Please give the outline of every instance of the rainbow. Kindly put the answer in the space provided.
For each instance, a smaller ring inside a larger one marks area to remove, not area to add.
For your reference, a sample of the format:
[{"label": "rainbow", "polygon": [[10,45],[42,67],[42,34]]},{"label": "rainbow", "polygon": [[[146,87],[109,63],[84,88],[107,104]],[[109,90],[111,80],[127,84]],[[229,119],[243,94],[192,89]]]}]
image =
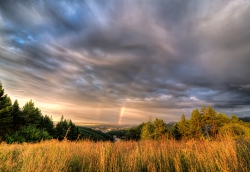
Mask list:
[{"label": "rainbow", "polygon": [[120,111],[119,119],[118,123],[120,126],[122,118],[122,117],[124,113],[125,109],[125,107],[122,107]]}]

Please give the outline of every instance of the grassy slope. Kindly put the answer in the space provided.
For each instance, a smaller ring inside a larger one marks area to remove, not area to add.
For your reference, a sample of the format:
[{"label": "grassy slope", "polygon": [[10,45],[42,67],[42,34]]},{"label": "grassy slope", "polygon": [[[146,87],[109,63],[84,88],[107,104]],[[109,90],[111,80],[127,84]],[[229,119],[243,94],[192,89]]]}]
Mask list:
[{"label": "grassy slope", "polygon": [[242,171],[242,172],[250,170],[250,139],[245,139],[243,140],[238,140],[210,141],[199,141],[177,142],[173,140],[167,141],[150,141],[132,142],[134,141],[112,143],[110,142],[96,142],[96,143],[88,141],[76,142],[59,142],[55,140],[32,144],[16,144],[8,145],[4,143],[0,144],[0,171],[91,171],[126,171],[130,172],[137,171]]}]

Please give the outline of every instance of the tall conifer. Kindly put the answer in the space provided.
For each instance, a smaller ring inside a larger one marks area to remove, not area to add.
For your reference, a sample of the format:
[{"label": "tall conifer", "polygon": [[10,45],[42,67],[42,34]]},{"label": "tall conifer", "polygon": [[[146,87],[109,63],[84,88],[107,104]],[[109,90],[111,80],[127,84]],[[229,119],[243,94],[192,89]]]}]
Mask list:
[{"label": "tall conifer", "polygon": [[2,84],[0,81],[0,141],[11,129],[11,124],[13,119],[11,115],[12,105],[11,100],[5,93],[4,95],[4,90],[2,86]]}]

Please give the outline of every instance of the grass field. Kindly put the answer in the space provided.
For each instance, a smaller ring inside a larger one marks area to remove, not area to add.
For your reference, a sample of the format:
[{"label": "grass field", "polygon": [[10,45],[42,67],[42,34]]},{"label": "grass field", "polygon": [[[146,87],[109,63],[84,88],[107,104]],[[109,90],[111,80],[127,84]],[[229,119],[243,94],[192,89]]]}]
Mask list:
[{"label": "grass field", "polygon": [[49,171],[87,171],[91,172],[100,171],[100,172],[111,171],[120,172],[125,171],[129,172],[138,171],[226,171],[250,171],[250,139],[242,139],[238,140],[226,139],[222,141],[176,141],[172,140],[166,141],[144,141],[136,142],[132,141],[111,143],[112,142],[92,142],[88,141],[74,142],[69,142],[65,141],[61,142],[55,140],[32,144],[15,144],[9,145],[4,143],[0,144],[0,171]]}]

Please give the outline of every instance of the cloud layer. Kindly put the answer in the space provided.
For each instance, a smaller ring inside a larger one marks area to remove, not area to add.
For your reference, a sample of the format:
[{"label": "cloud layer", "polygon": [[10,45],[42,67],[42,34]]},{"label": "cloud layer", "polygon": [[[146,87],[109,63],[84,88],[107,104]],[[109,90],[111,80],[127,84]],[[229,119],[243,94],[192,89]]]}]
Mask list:
[{"label": "cloud layer", "polygon": [[76,1],[34,1],[6,1],[0,4],[0,78],[6,91],[9,95],[22,101],[33,99],[43,112],[52,115],[56,119],[63,115],[76,121],[95,122],[107,122],[118,123],[120,112],[124,108],[124,112],[120,123],[139,123],[150,116],[162,118],[169,122],[178,120],[183,112],[188,116],[192,109],[210,105],[219,111],[240,116],[248,116],[250,111],[250,19],[250,1],[239,0],[225,1],[213,1],[193,0],[185,2],[173,0],[161,1]]}]

